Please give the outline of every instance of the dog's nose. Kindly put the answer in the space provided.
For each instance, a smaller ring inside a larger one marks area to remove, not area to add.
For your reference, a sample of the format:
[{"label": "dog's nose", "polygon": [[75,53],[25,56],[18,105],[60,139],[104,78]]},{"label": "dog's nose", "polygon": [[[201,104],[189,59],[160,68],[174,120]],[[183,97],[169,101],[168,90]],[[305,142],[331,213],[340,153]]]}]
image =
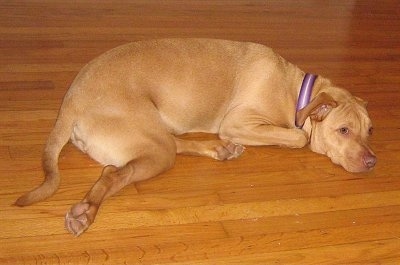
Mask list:
[{"label": "dog's nose", "polygon": [[368,153],[363,156],[363,161],[366,167],[371,168],[372,168],[376,165],[377,159],[375,155]]}]

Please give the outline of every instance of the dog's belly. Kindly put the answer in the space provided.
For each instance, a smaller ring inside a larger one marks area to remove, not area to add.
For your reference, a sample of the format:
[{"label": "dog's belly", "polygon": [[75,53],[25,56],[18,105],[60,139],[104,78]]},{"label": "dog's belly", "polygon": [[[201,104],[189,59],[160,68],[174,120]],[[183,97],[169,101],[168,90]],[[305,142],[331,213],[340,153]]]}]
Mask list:
[{"label": "dog's belly", "polygon": [[74,126],[73,131],[71,135],[71,142],[79,149],[83,152],[87,154],[92,158],[98,162],[104,165],[114,165],[118,167],[125,165],[130,159],[130,156],[127,156],[124,151],[124,148],[120,146],[118,137],[111,138],[101,133],[96,133],[95,128],[88,126],[90,124],[80,124]]}]

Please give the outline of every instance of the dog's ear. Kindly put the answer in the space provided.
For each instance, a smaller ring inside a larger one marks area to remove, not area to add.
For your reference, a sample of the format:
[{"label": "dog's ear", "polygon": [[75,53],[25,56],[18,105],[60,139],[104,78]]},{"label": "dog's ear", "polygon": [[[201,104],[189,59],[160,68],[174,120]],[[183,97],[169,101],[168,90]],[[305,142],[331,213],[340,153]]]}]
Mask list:
[{"label": "dog's ear", "polygon": [[317,97],[312,100],[308,105],[296,113],[296,117],[297,123],[302,125],[306,121],[307,117],[309,117],[313,120],[318,121],[322,121],[329,113],[332,109],[333,108],[337,107],[337,102],[328,94],[324,92],[319,93]]}]

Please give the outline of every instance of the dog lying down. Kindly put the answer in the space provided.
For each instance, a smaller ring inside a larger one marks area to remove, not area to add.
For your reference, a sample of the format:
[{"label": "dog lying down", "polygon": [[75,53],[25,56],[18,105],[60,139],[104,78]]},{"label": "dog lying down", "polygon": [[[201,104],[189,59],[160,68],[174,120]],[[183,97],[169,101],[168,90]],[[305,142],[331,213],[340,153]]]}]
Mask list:
[{"label": "dog lying down", "polygon": [[[243,145],[276,145],[294,148],[299,148],[309,145],[312,151],[326,155],[336,164],[342,165],[349,172],[363,172],[371,170],[376,165],[376,157],[366,141],[373,130],[364,101],[333,85],[328,79],[305,73],[275,53],[271,49],[260,44],[208,39],[165,39],[131,43],[112,49],[87,64],[77,76],[65,96],[55,126],[48,139],[43,156],[43,168],[46,176],[43,184],[17,199],[16,205],[25,206],[46,199],[56,191],[59,185],[58,157],[63,147],[70,139],[80,149],[105,166],[101,176],[81,202],[73,206],[66,216],[65,222],[67,230],[77,237],[91,225],[102,202],[128,184],[153,177],[173,167],[176,154],[184,154],[205,156],[220,160],[232,159],[240,156],[244,149]],[[179,139],[175,136],[191,132],[202,132],[218,134],[220,140],[192,141]]]}]

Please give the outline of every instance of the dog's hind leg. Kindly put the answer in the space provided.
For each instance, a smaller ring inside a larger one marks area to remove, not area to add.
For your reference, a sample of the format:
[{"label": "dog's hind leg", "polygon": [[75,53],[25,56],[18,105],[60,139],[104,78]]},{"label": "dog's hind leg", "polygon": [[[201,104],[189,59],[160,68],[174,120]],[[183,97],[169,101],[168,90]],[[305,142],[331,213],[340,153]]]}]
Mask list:
[{"label": "dog's hind leg", "polygon": [[203,141],[185,140],[175,138],[176,145],[178,154],[190,155],[203,156],[210,157],[217,160],[228,160],[236,158],[242,154],[245,148],[241,145],[237,144],[227,140],[207,140]]},{"label": "dog's hind leg", "polygon": [[150,154],[133,160],[129,162],[124,166],[120,168],[113,166],[106,166],[98,180],[86,195],[82,201],[74,205],[66,215],[65,220],[66,229],[74,235],[78,236],[86,230],[93,223],[98,210],[101,204],[104,200],[117,192],[130,183],[147,179],[157,175],[162,172],[172,167],[175,158],[174,154],[170,154],[161,156],[159,152],[158,154]]},{"label": "dog's hind leg", "polygon": [[[120,190],[127,185],[131,183],[141,181],[155,176],[172,167],[175,161],[176,153],[176,147],[173,136],[164,128],[156,116],[147,115],[148,120],[145,122],[138,117],[130,120],[125,120],[117,118],[113,119],[98,117],[91,122],[87,120],[80,126],[77,137],[83,141],[88,149],[88,153],[103,164],[109,165],[104,168],[100,177],[83,199],[82,201],[74,205],[67,214],[65,220],[66,229],[77,237],[82,233],[93,223],[98,210],[103,201]],[[92,132],[88,138],[88,132]]]}]

